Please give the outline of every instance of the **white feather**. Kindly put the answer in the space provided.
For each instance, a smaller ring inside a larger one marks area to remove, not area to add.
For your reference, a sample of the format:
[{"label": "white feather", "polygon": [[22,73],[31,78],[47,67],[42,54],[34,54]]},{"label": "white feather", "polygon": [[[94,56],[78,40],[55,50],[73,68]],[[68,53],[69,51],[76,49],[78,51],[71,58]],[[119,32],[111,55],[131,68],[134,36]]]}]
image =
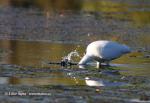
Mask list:
[{"label": "white feather", "polygon": [[82,59],[80,60],[79,64],[83,64],[84,65],[93,60],[95,60],[101,63],[101,62],[110,61],[119,57],[123,55],[124,54],[131,52],[130,48],[128,46],[120,44],[116,42],[103,40],[101,41],[96,41],[91,43],[87,46],[86,53]]}]

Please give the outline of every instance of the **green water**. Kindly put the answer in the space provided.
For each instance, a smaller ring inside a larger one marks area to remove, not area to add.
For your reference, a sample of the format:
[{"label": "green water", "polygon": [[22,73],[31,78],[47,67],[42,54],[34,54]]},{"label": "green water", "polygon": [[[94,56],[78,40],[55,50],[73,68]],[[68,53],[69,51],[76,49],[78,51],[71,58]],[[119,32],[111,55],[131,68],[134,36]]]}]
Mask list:
[{"label": "green water", "polygon": [[[79,45],[69,44],[56,43],[38,42],[34,42],[32,41],[30,42],[10,40],[1,40],[0,43],[0,47],[7,50],[10,50],[11,53],[7,53],[9,54],[2,60],[3,63],[16,64],[16,65],[29,66],[39,67],[43,66],[43,63],[50,62],[60,62],[65,55],[66,57],[68,53],[75,50],[79,50],[79,52],[80,52],[84,50],[79,48],[82,48],[77,46]],[[78,60],[80,59],[79,57]]]}]

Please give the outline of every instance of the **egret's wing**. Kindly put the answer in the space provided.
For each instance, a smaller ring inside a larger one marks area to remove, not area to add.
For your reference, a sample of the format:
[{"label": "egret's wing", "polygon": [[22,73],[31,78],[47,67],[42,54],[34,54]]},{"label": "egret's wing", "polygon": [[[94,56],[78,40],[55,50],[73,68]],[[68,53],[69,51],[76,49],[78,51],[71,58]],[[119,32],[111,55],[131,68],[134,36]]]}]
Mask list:
[{"label": "egret's wing", "polygon": [[116,44],[110,44],[102,48],[101,53],[101,57],[104,59],[111,60],[115,58],[122,56],[121,55],[120,45]]}]

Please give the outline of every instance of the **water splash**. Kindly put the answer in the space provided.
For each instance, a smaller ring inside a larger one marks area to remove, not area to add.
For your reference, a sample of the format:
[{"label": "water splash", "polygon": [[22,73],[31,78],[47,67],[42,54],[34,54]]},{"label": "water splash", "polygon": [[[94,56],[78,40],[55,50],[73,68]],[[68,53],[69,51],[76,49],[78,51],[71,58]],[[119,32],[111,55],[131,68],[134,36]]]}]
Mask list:
[{"label": "water splash", "polygon": [[[69,53],[68,55],[62,58],[61,63],[62,66],[67,66],[68,65],[74,64],[73,62],[74,62],[72,58],[74,56],[74,57],[77,56],[77,57],[80,57],[78,52],[75,50]],[[76,64],[76,63],[75,64]]]}]

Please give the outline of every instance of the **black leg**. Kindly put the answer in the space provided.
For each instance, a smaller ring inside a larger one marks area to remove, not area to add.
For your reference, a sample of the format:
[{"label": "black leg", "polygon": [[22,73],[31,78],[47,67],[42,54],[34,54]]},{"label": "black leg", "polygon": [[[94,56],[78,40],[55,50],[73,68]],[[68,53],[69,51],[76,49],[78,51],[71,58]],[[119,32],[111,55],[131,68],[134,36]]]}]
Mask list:
[{"label": "black leg", "polygon": [[99,62],[99,67],[97,68],[101,68],[102,66],[101,62]]},{"label": "black leg", "polygon": [[101,72],[101,68],[102,68],[101,62],[97,62],[99,63],[98,66],[98,72]]},{"label": "black leg", "polygon": [[110,66],[109,61],[106,61],[106,66],[109,67]]}]

